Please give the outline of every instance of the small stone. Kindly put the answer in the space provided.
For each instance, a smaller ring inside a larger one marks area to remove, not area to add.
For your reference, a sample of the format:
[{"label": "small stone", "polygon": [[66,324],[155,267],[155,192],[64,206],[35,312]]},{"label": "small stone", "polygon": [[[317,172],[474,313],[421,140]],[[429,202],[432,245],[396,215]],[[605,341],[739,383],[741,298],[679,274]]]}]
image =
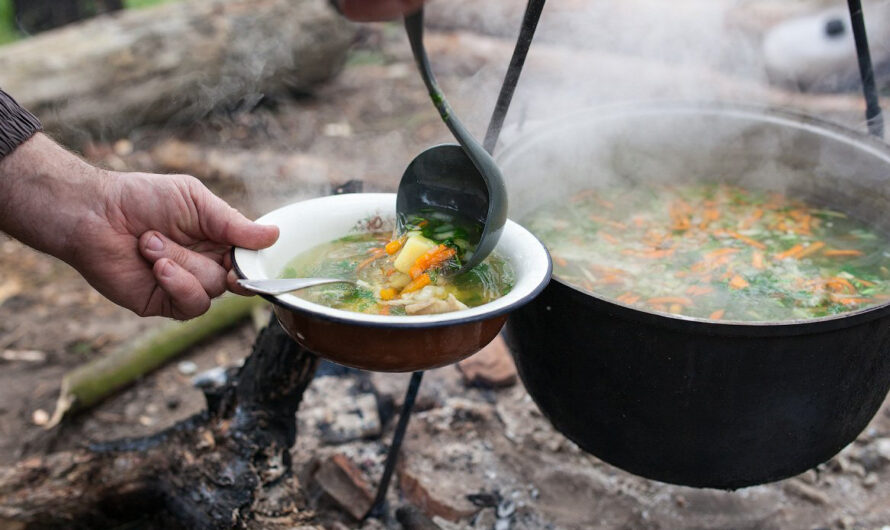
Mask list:
[{"label": "small stone", "polygon": [[148,416],[144,415],[140,415],[138,419],[138,421],[141,425],[146,426],[151,426],[155,423],[154,419]]},{"label": "small stone", "polygon": [[353,132],[350,123],[340,122],[342,123],[329,123],[323,126],[323,133],[325,136],[332,137],[347,138],[352,136]]},{"label": "small stone", "polygon": [[356,520],[360,520],[370,508],[374,497],[370,486],[357,466],[343,454],[335,454],[323,462],[313,477],[322,490]]},{"label": "small stone", "polygon": [[830,501],[829,496],[822,491],[797,479],[792,479],[786,482],[785,487],[786,492],[787,492],[817,505],[828,505]]},{"label": "small stone", "polygon": [[35,425],[39,426],[43,426],[47,425],[50,419],[48,412],[42,409],[36,409],[32,414],[32,421]]},{"label": "small stone", "polygon": [[350,396],[336,401],[330,405],[330,421],[322,422],[319,425],[322,441],[330,444],[339,444],[356,440],[376,437],[381,434],[381,424],[378,412],[376,398],[372,393],[358,395],[354,397]]},{"label": "small stone", "polygon": [[496,529],[494,530],[509,530],[511,526],[511,522],[510,519],[498,519],[495,524],[494,528]]},{"label": "small stone", "polygon": [[863,485],[868,488],[874,487],[879,481],[877,473],[868,473],[863,480]]},{"label": "small stone", "polygon": [[430,517],[434,519],[440,517],[448,521],[455,522],[473,515],[481,509],[467,501],[465,496],[453,495],[444,484],[429,483],[429,479],[422,479],[407,467],[402,467],[399,471],[399,487],[402,493],[411,503],[419,508]]},{"label": "small stone", "polygon": [[38,350],[10,350],[8,349],[0,351],[0,359],[11,362],[42,363],[46,361],[47,357],[46,353]]},{"label": "small stone", "polygon": [[478,386],[488,388],[503,388],[512,386],[517,382],[518,377],[515,365],[503,338],[499,335],[495,339],[476,354],[458,363],[457,367],[463,376],[464,382],[467,386]]},{"label": "small stone", "polygon": [[177,368],[180,373],[184,375],[188,376],[192,375],[196,373],[198,368],[197,364],[192,361],[185,360],[178,363]]},{"label": "small stone", "polygon": [[197,388],[219,388],[226,384],[228,380],[228,372],[226,367],[218,366],[202,372],[192,377],[191,382],[192,385]]}]

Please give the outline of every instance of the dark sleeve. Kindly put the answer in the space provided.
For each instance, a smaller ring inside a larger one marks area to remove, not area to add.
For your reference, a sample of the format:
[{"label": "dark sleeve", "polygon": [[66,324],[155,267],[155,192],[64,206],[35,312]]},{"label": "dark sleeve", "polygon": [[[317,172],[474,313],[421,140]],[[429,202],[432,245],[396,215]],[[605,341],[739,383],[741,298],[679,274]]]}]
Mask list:
[{"label": "dark sleeve", "polygon": [[22,107],[8,94],[0,90],[0,159],[6,156],[43,128],[38,119]]}]

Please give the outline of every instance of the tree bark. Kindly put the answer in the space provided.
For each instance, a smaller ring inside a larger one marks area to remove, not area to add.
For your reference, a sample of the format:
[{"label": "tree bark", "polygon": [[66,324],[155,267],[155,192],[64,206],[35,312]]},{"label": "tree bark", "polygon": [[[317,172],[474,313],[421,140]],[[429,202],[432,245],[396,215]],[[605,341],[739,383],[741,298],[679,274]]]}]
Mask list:
[{"label": "tree bark", "polygon": [[42,120],[47,130],[76,144],[92,136],[115,138],[145,123],[185,122],[199,118],[222,105],[255,104],[264,93],[284,89],[305,90],[337,73],[355,34],[355,27],[336,13],[325,0],[198,0],[171,3],[148,9],[128,10],[62,28],[0,47],[0,85]]},{"label": "tree bark", "polygon": [[67,527],[108,527],[138,519],[140,514],[154,514],[153,520],[166,528],[295,528],[309,521],[311,514],[301,511],[300,489],[292,474],[289,450],[296,440],[296,410],[316,368],[318,357],[294,343],[274,320],[261,332],[248,359],[235,376],[221,388],[204,390],[209,409],[149,438],[119,440],[85,449],[32,458],[10,468],[0,468],[0,518]]}]

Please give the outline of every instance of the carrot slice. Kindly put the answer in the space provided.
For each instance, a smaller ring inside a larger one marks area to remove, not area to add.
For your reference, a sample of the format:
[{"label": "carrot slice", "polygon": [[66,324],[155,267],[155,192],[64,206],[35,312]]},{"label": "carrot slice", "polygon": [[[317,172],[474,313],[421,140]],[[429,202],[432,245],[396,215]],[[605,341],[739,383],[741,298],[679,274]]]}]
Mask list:
[{"label": "carrot slice", "polygon": [[797,255],[805,249],[801,244],[797,244],[785,251],[775,255],[775,259],[780,260],[785,259],[791,257],[797,257]]},{"label": "carrot slice", "polygon": [[734,289],[741,289],[749,286],[750,285],[748,281],[740,275],[736,275],[732,277],[729,283],[730,287]]},{"label": "carrot slice", "polygon": [[391,241],[384,246],[385,250],[387,254],[392,255],[398,252],[401,248],[403,244],[403,239],[397,239]]},{"label": "carrot slice", "polygon": [[858,250],[830,249],[832,250],[825,250],[823,253],[824,256],[831,257],[855,257],[862,256],[864,253]]},{"label": "carrot slice", "polygon": [[407,285],[402,289],[401,294],[405,294],[419,290],[431,283],[431,277],[427,274],[423,274],[413,280]]},{"label": "carrot slice", "polygon": [[764,261],[764,257],[763,253],[759,251],[755,251],[752,256],[752,266],[757,269],[761,270],[765,268]]},{"label": "carrot slice", "polygon": [[812,254],[816,252],[825,246],[825,242],[818,241],[811,244],[802,251],[795,256],[797,259],[801,259]]},{"label": "carrot slice", "polygon": [[396,297],[397,293],[396,289],[392,288],[385,288],[381,289],[379,295],[381,299],[387,301],[392,300]]},{"label": "carrot slice", "polygon": [[766,245],[760,242],[749,237],[733,231],[730,231],[726,234],[738,240],[755,248],[760,249],[765,249]]},{"label": "carrot slice", "polygon": [[446,261],[457,253],[454,249],[443,244],[439,245],[417,258],[410,270],[409,273],[412,278],[417,278],[426,271]]},{"label": "carrot slice", "polygon": [[654,297],[647,300],[648,303],[654,305],[659,305],[676,304],[688,306],[694,305],[694,301],[687,297],[671,296],[664,296],[662,297]]}]

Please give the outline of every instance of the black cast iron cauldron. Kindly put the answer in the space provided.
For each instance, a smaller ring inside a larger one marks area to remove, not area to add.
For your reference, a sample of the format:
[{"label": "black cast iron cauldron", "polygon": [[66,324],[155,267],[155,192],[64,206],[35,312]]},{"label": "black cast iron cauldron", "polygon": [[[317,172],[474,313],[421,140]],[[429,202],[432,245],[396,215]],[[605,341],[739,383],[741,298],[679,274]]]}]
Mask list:
[{"label": "black cast iron cauldron", "polygon": [[[890,386],[890,308],[888,304],[840,316],[804,321],[766,323],[716,322],[637,309],[606,300],[561,282],[557,274],[539,298],[511,315],[505,332],[526,389],[556,428],[588,452],[626,471],[657,480],[698,487],[735,488],[786,478],[824,462],[856,438],[877,411]],[[577,189],[621,183],[643,186],[658,182],[721,181],[749,187],[770,189],[846,211],[884,231],[890,231],[890,147],[866,135],[796,114],[735,106],[679,106],[638,106],[596,111],[546,125],[510,144],[499,158],[511,190],[511,217],[520,221],[533,207]]]}]

